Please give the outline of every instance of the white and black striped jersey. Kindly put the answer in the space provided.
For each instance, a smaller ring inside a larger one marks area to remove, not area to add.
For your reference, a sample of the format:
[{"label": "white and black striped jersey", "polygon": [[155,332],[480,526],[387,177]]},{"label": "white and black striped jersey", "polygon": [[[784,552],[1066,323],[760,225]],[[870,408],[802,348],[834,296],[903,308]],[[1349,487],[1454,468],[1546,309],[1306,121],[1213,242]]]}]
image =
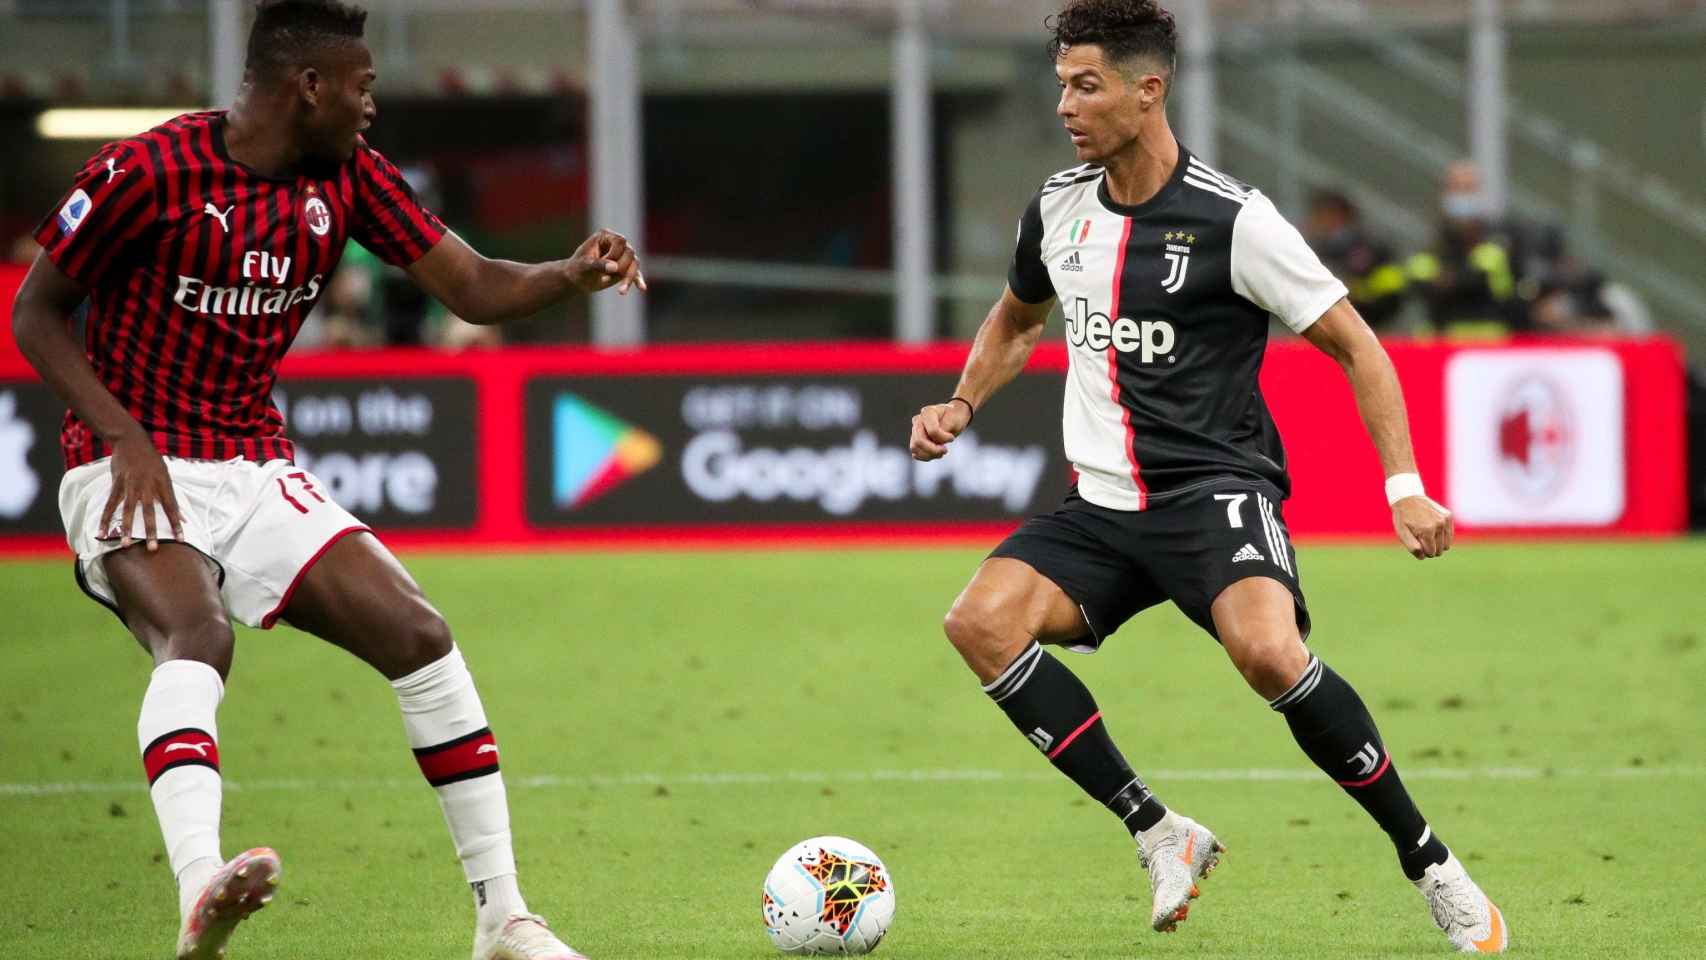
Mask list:
[{"label": "white and black striped jersey", "polygon": [[1058,173],[1043,184],[1021,218],[1009,285],[1015,297],[1032,304],[1058,297],[1065,319],[1070,361],[1066,385],[1063,430],[1066,456],[1077,467],[1080,496],[1106,509],[1135,510],[1219,478],[1260,479],[1289,496],[1284,450],[1257,383],[1271,315],[1300,333],[1348,293],[1262,193],[1209,167],[1181,147],[1176,171],[1154,198],[1133,207],[1111,201],[1102,168],[1088,164]]}]

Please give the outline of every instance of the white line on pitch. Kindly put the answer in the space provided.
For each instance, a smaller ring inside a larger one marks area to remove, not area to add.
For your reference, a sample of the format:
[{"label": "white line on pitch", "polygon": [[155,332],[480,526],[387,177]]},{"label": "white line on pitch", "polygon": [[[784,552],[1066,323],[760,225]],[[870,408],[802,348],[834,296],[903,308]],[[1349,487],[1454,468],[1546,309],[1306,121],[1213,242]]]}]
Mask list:
[{"label": "white line on pitch", "polygon": [[[1061,775],[1052,771],[1018,772],[969,769],[916,769],[830,772],[707,772],[562,775],[513,775],[505,779],[512,789],[590,789],[641,786],[700,786],[713,787],[759,785],[910,782],[923,783],[1029,782],[1054,780]],[[1662,765],[1601,768],[1486,767],[1468,768],[1425,767],[1403,770],[1405,780],[1490,780],[1699,778],[1706,775],[1706,766]],[[419,789],[420,778],[345,779],[278,779],[226,782],[224,787],[233,791],[266,792]],[[1148,783],[1251,781],[1317,781],[1324,776],[1318,771],[1301,768],[1207,769],[1153,770],[1143,772]],[[0,783],[0,796],[30,797],[69,794],[136,793],[146,789],[140,780],[121,782]]]}]

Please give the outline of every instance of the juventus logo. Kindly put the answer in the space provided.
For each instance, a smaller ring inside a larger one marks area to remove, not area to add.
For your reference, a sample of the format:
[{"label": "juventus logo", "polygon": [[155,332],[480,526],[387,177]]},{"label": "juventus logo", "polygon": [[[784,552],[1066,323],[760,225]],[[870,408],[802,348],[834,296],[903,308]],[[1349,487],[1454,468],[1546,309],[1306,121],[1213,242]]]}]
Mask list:
[{"label": "juventus logo", "polygon": [[1347,759],[1346,763],[1355,763],[1360,765],[1359,776],[1367,777],[1376,770],[1380,757],[1380,751],[1371,743],[1365,742],[1364,746],[1352,757]]},{"label": "juventus logo", "polygon": [[1039,727],[1034,729],[1031,733],[1027,734],[1027,739],[1035,745],[1040,750],[1046,753],[1054,743],[1054,737]]},{"label": "juventus logo", "polygon": [[1162,283],[1163,289],[1170,294],[1178,292],[1184,285],[1188,272],[1192,246],[1197,238],[1193,235],[1181,231],[1166,233],[1165,238],[1164,255],[1169,264],[1169,273]]},{"label": "juventus logo", "polygon": [[229,234],[229,225],[227,218],[236,205],[229,205],[224,211],[221,211],[210,202],[205,204],[203,212],[216,218],[220,223],[225,232]]}]

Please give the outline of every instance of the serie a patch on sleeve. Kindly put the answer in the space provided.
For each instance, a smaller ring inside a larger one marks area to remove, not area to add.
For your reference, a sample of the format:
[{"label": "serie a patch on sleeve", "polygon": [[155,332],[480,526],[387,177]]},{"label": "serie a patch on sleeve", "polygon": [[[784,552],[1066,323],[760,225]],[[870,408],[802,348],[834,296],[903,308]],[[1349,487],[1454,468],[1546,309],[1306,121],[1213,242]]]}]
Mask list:
[{"label": "serie a patch on sleeve", "polygon": [[72,193],[57,215],[57,221],[62,232],[66,234],[74,233],[88,215],[92,207],[92,200],[84,190],[79,188]]}]

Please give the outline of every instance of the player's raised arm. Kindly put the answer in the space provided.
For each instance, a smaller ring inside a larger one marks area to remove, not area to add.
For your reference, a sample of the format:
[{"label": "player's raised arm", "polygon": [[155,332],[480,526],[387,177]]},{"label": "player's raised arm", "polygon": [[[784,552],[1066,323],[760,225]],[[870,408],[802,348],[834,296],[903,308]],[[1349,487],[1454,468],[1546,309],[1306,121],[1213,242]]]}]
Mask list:
[{"label": "player's raised arm", "polygon": [[1387,480],[1386,491],[1393,513],[1394,528],[1402,544],[1418,559],[1436,557],[1450,549],[1453,538],[1453,523],[1450,511],[1426,496],[1415,464],[1403,396],[1394,366],[1375,334],[1347,300],[1341,299],[1303,333],[1304,337],[1339,363],[1350,381],[1363,422],[1377,450]]},{"label": "player's raised arm", "polygon": [[354,150],[355,186],[351,235],[387,263],[403,267],[420,286],[465,321],[486,326],[525,317],[576,294],[598,292],[614,286],[623,295],[631,288],[647,289],[635,251],[622,234],[600,229],[582,242],[569,258],[542,263],[522,263],[485,257],[451,231],[423,205],[395,165],[362,141]]},{"label": "player's raised arm", "polygon": [[969,425],[975,413],[994,393],[1013,379],[1024,367],[1040,338],[1054,301],[1052,297],[1040,303],[1028,303],[1018,298],[1010,288],[1005,290],[980,327],[961,377],[949,401],[925,406],[913,419],[910,448],[915,459],[926,461],[938,459],[947,453],[947,445]]},{"label": "player's raised arm", "polygon": [[420,286],[465,320],[477,324],[494,324],[527,316],[577,293],[594,293],[616,286],[618,294],[626,294],[631,288],[648,289],[635,251],[621,234],[602,229],[585,240],[569,259],[533,264],[486,258],[453,233],[448,233],[424,255],[406,268]]}]

